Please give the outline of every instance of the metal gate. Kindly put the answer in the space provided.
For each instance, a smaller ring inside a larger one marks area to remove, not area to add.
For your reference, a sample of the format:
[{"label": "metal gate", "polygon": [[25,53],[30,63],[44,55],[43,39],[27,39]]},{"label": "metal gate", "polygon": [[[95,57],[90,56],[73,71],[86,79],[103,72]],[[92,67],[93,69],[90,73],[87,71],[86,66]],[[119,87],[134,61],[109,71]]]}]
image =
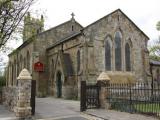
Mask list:
[{"label": "metal gate", "polygon": [[36,114],[35,113],[35,104],[36,90],[36,80],[32,80],[31,87],[31,102],[30,102],[32,110],[31,108],[31,111],[32,115]]},{"label": "metal gate", "polygon": [[80,109],[81,111],[85,111],[86,109],[99,108],[100,106],[99,96],[99,92],[100,88],[98,84],[92,85],[88,85],[87,86],[86,81],[81,81],[81,104],[80,102],[81,107]]}]

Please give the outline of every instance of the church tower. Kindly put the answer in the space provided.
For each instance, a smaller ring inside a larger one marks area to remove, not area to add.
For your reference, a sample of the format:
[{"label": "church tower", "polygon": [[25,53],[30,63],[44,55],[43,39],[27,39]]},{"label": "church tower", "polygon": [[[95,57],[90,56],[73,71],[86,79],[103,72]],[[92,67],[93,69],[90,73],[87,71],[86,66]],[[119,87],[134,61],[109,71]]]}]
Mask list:
[{"label": "church tower", "polygon": [[44,19],[42,14],[40,19],[39,19],[31,17],[29,11],[25,17],[24,16],[24,21],[23,36],[23,42],[24,42],[33,36],[38,34],[44,30]]}]

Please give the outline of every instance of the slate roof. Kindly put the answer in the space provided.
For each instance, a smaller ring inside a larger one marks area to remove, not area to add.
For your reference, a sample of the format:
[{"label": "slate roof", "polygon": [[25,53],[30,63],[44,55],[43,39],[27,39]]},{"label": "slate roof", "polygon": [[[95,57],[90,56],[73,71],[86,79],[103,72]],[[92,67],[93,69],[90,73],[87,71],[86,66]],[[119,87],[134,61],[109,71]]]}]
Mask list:
[{"label": "slate roof", "polygon": [[47,48],[47,50],[49,50],[62,43],[74,38],[82,34],[80,33],[82,32],[75,32],[77,33],[73,33],[59,40]]},{"label": "slate roof", "polygon": [[114,11],[109,14],[108,14],[105,16],[90,24],[83,29],[85,29],[96,23],[105,18],[112,14],[113,14],[118,11],[122,13],[135,27],[145,36],[146,36],[148,40],[150,38],[136,25],[125,13],[120,10],[122,9],[118,9]]},{"label": "slate roof", "polygon": [[150,60],[150,64],[154,66],[160,66],[160,61]]},{"label": "slate roof", "polygon": [[[42,32],[38,34],[33,36],[27,40],[22,44],[15,50],[8,55],[9,56],[15,53],[16,50],[20,50],[21,49],[33,41],[36,36],[44,34],[47,32],[57,28],[70,22],[72,21],[70,20],[68,21],[67,21],[63,23],[49,29]],[[75,23],[79,25],[83,28],[84,27],[75,20]]]}]

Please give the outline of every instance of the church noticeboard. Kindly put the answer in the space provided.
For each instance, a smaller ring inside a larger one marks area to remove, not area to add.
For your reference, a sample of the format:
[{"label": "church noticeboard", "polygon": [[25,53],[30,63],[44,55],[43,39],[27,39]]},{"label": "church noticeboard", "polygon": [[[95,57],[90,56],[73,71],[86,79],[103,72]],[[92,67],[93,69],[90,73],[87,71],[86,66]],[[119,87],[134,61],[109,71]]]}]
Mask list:
[{"label": "church noticeboard", "polygon": [[34,65],[34,70],[38,72],[40,72],[44,70],[44,66],[43,63],[39,62],[36,62]]}]

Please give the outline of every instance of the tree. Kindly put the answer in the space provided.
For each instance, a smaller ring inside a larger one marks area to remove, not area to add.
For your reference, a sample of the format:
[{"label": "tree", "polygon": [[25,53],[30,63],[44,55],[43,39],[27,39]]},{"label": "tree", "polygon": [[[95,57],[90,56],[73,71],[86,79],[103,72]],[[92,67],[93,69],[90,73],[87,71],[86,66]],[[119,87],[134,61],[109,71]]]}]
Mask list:
[{"label": "tree", "polygon": [[[160,36],[159,39],[154,42],[154,46],[153,44],[149,49],[150,53],[150,58],[154,60],[159,60],[160,62]],[[160,20],[158,23],[157,21],[156,27],[159,32],[160,30]]]},{"label": "tree", "polygon": [[157,21],[156,27],[159,32],[160,30],[160,20],[158,23]]},{"label": "tree", "polygon": [[35,0],[0,0],[0,48],[6,44],[6,43],[9,39],[20,23],[25,15],[28,11],[30,7]]},{"label": "tree", "polygon": [[156,41],[154,45],[149,48],[150,53],[150,57],[151,59],[160,61],[160,41]]}]

